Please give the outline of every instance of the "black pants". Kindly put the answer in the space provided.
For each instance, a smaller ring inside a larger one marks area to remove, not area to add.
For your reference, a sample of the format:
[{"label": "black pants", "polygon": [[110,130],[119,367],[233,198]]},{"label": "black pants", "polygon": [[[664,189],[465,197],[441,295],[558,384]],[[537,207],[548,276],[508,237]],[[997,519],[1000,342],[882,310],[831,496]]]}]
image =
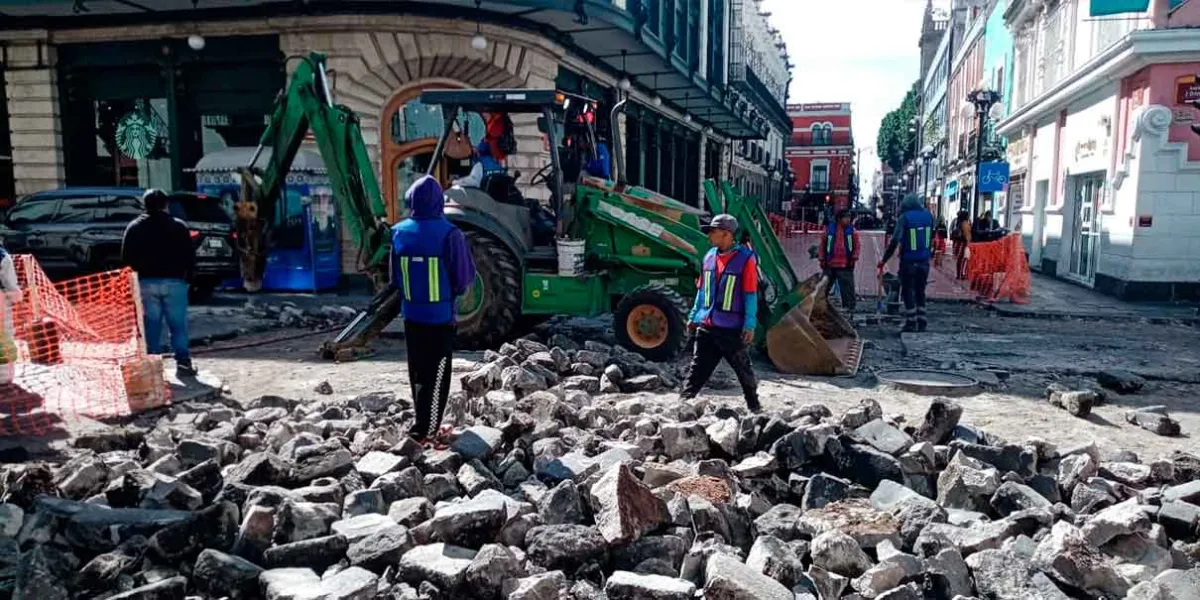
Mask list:
[{"label": "black pants", "polygon": [[451,382],[451,360],[455,341],[456,329],[454,324],[430,325],[405,321],[405,335],[407,348],[408,370],[416,416],[409,433],[413,438],[425,438],[437,433],[445,409]]},{"label": "black pants", "polygon": [[732,329],[701,327],[696,331],[693,356],[681,397],[686,399],[695,397],[707,382],[722,359],[726,360],[734,371],[742,388],[748,407],[754,410],[759,408],[756,379],[748,353],[748,348],[742,339],[742,330]]},{"label": "black pants", "polygon": [[856,305],[856,297],[854,273],[854,268],[836,268],[832,267],[827,270],[827,274],[830,279],[830,283],[827,293],[831,293],[835,282],[839,288],[843,307],[850,312],[854,312]]},{"label": "black pants", "polygon": [[919,328],[923,329],[926,323],[926,288],[930,271],[930,265],[929,261],[911,262],[901,261],[900,268],[901,292],[905,308],[906,326]]}]

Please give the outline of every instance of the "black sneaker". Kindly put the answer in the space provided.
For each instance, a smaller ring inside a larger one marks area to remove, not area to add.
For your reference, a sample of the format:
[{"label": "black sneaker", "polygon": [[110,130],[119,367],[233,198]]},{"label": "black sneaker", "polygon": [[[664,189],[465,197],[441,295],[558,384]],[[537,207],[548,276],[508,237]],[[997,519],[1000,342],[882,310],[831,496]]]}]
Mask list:
[{"label": "black sneaker", "polygon": [[193,377],[197,375],[198,371],[194,366],[190,360],[186,361],[181,361],[177,362],[176,371],[177,376],[184,377]]},{"label": "black sneaker", "polygon": [[917,327],[916,323],[910,321],[905,323],[905,324],[901,330],[901,332],[917,332]]},{"label": "black sneaker", "polygon": [[925,332],[927,329],[927,321],[922,319],[917,321],[917,327],[916,332]]}]

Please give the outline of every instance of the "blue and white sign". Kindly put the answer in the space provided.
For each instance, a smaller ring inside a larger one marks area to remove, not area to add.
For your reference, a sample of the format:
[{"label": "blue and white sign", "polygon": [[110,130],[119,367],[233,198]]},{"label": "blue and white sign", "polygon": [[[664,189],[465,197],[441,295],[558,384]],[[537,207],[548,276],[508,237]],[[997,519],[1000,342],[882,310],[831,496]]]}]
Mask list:
[{"label": "blue and white sign", "polygon": [[979,175],[979,191],[984,193],[1005,191],[1009,182],[1010,168],[1008,162],[988,162],[980,164]]}]

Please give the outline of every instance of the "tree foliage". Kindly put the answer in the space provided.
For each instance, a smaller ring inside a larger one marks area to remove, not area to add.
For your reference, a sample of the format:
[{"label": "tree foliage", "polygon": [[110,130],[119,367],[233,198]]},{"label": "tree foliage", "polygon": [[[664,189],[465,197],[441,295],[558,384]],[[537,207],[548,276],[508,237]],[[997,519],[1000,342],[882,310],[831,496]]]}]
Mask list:
[{"label": "tree foliage", "polygon": [[900,106],[887,114],[884,118],[879,129],[877,139],[877,153],[881,161],[886,164],[895,172],[899,172],[905,164],[914,159],[916,152],[916,132],[910,132],[910,125],[918,109],[919,82],[915,82],[905,96]]}]

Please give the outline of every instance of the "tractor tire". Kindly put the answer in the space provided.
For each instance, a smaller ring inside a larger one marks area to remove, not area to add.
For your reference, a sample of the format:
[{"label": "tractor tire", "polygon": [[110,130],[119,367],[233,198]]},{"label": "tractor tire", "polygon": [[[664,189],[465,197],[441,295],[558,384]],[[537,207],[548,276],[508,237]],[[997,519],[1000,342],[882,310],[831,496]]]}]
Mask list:
[{"label": "tractor tire", "polygon": [[658,284],[647,284],[632,291],[621,300],[614,314],[613,329],[620,344],[652,361],[666,361],[675,358],[683,349],[688,339],[686,327],[688,306],[683,297],[671,288]]},{"label": "tractor tire", "polygon": [[483,287],[481,305],[470,314],[459,316],[457,327],[457,339],[459,347],[465,349],[482,349],[495,348],[508,340],[520,315],[521,299],[521,269],[517,260],[508,249],[499,242],[482,232],[467,230],[464,234]]}]

